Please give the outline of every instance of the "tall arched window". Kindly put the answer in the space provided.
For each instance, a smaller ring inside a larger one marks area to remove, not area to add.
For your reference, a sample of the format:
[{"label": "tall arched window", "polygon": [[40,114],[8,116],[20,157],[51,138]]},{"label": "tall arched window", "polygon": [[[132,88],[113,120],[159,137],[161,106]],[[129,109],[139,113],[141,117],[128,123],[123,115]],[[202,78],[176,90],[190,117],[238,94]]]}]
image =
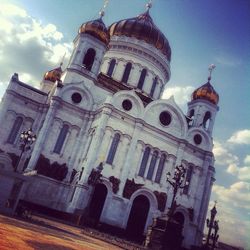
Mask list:
[{"label": "tall arched window", "polygon": [[21,117],[17,117],[15,120],[11,130],[8,137],[7,142],[11,144],[15,144],[14,143],[19,132],[22,124],[23,122],[23,118]]},{"label": "tall arched window", "polygon": [[89,48],[86,53],[83,60],[83,65],[87,70],[91,71],[91,69],[93,65],[96,54],[96,52],[93,48]]},{"label": "tall arched window", "polygon": [[117,60],[113,59],[110,61],[109,67],[107,73],[107,75],[111,77],[113,73],[115,67],[116,61]]},{"label": "tall arched window", "polygon": [[69,126],[67,125],[63,125],[63,126],[60,132],[55,145],[53,152],[59,154],[60,154],[62,148],[66,138],[69,128]]},{"label": "tall arched window", "polygon": [[205,114],[203,121],[203,127],[206,129],[208,129],[211,116],[211,114],[208,110]]},{"label": "tall arched window", "polygon": [[112,164],[114,159],[115,154],[117,150],[118,145],[120,140],[120,134],[116,133],[114,136],[112,143],[109,150],[108,156],[106,161],[108,164]]},{"label": "tall arched window", "polygon": [[166,159],[166,155],[164,154],[162,154],[160,160],[157,171],[156,175],[155,180],[156,183],[160,183],[163,170]]},{"label": "tall arched window", "polygon": [[193,172],[193,167],[194,166],[190,165],[187,170],[185,183],[189,182],[188,183],[184,188],[183,191],[184,194],[188,194],[189,189],[192,176]]},{"label": "tall arched window", "polygon": [[140,167],[138,175],[142,177],[143,177],[145,172],[149,156],[150,152],[150,148],[148,147],[147,147],[144,152]]},{"label": "tall arched window", "polygon": [[141,72],[141,73],[138,83],[137,87],[142,90],[145,79],[147,72],[146,68],[145,70],[144,68]]},{"label": "tall arched window", "polygon": [[158,153],[159,152],[155,151],[153,153],[149,167],[149,169],[147,175],[147,179],[152,180],[153,175],[155,167],[156,161],[157,161]]},{"label": "tall arched window", "polygon": [[157,77],[155,77],[151,88],[150,95],[152,98],[154,94],[154,93],[157,83],[158,80]]},{"label": "tall arched window", "polygon": [[129,78],[130,73],[132,68],[132,64],[131,63],[127,63],[125,68],[124,73],[122,78],[122,82],[127,83]]}]

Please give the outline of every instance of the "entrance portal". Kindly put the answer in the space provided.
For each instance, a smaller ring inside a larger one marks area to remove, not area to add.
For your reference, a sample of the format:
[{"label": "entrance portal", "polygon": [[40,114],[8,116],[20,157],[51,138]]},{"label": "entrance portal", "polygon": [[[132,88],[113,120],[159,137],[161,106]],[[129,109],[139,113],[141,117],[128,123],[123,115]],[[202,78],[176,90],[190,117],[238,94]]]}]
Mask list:
[{"label": "entrance portal", "polygon": [[126,230],[127,232],[127,236],[131,239],[136,241],[140,241],[143,240],[143,235],[144,229],[148,215],[149,210],[150,206],[150,202],[149,202],[148,198],[142,195],[138,195],[134,200],[131,209],[128,221]]},{"label": "entrance portal", "polygon": [[97,184],[94,189],[94,190],[91,201],[89,207],[89,217],[94,220],[94,224],[96,224],[98,223],[103,209],[104,203],[106,199],[107,193],[107,189],[105,185],[103,184]]},{"label": "entrance portal", "polygon": [[167,225],[165,233],[163,240],[163,249],[166,250],[178,250],[181,248],[183,237],[182,232],[184,224],[185,219],[183,214],[180,212],[176,212],[171,220],[167,222]]}]

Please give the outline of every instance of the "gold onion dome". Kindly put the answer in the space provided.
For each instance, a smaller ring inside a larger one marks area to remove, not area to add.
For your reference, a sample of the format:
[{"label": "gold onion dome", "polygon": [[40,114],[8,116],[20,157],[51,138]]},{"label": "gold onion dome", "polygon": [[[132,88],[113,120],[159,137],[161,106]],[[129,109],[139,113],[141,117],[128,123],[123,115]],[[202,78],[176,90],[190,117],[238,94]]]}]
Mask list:
[{"label": "gold onion dome", "polygon": [[208,81],[208,82],[195,90],[192,95],[192,100],[203,99],[204,99],[216,105],[218,104],[219,100],[219,96],[210,83],[211,76],[210,78],[209,76]]},{"label": "gold onion dome", "polygon": [[55,82],[59,80],[60,80],[62,74],[62,70],[61,66],[57,68],[56,68],[45,73],[44,78],[44,80],[51,81],[51,82]]},{"label": "gold onion dome", "polygon": [[90,35],[98,39],[107,45],[109,45],[108,44],[110,40],[110,36],[106,26],[105,25],[101,17],[100,18],[87,22],[81,25],[79,29],[79,34],[85,33]]},{"label": "gold onion dome", "polygon": [[169,61],[171,60],[171,49],[169,45],[169,43],[167,39],[164,35],[157,27],[154,23],[150,15],[149,14],[149,10],[147,10],[147,11],[137,17],[121,20],[110,25],[109,30],[110,36],[125,36],[137,38],[138,40],[142,40],[152,45],[162,52],[165,56],[166,55]]}]

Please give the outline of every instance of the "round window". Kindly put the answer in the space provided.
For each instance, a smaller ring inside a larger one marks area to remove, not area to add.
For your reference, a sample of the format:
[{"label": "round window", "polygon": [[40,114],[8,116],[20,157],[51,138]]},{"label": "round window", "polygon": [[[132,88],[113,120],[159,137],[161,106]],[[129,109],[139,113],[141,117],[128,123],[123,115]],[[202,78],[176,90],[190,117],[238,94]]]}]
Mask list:
[{"label": "round window", "polygon": [[131,110],[132,106],[132,102],[129,100],[127,99],[123,101],[122,104],[123,109],[127,111]]},{"label": "round window", "polygon": [[170,124],[172,119],[170,113],[167,111],[163,111],[162,113],[161,111],[161,115],[160,113],[159,119],[162,125],[166,126]]},{"label": "round window", "polygon": [[197,145],[201,144],[202,140],[202,138],[200,134],[196,134],[194,137],[194,141],[196,145]]},{"label": "round window", "polygon": [[76,92],[72,94],[71,98],[73,102],[77,104],[81,102],[82,101],[82,97],[81,94],[80,94]]}]

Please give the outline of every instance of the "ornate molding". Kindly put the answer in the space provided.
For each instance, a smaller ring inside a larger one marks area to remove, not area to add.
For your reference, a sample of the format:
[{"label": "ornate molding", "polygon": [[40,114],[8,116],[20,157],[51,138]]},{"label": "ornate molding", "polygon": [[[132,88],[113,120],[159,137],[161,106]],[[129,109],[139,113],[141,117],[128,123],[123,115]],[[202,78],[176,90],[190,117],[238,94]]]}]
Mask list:
[{"label": "ornate molding", "polygon": [[134,192],[141,188],[143,185],[144,184],[139,184],[135,183],[134,179],[131,180],[127,179],[125,185],[123,192],[123,197],[129,199],[130,199],[130,198]]},{"label": "ornate molding", "polygon": [[111,176],[110,175],[109,180],[112,184],[112,189],[114,194],[115,193],[116,194],[119,190],[119,188],[120,180],[117,178],[113,176]]},{"label": "ornate molding", "polygon": [[167,194],[163,192],[154,191],[154,193],[156,197],[158,205],[158,209],[162,212],[164,212],[166,204],[167,198]]}]

